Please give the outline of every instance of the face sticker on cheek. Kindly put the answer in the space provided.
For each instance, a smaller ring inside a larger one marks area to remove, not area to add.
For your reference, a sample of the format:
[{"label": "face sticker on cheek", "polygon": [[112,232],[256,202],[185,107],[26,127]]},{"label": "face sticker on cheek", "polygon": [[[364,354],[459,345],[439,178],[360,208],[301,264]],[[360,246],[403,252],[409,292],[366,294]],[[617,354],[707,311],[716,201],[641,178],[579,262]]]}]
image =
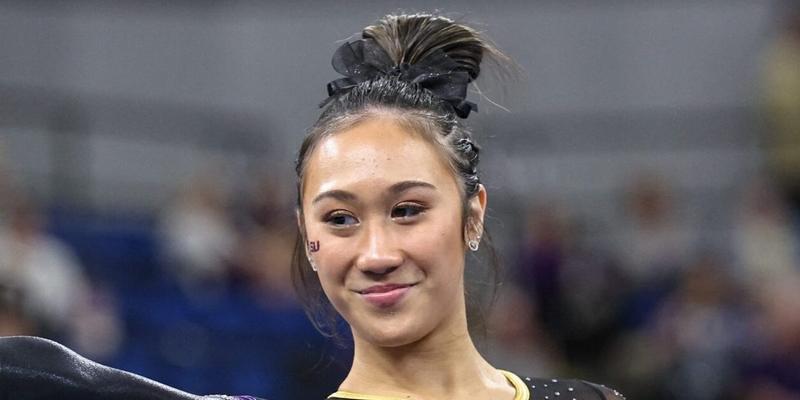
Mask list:
[{"label": "face sticker on cheek", "polygon": [[315,262],[311,255],[313,253],[318,252],[320,248],[320,244],[318,240],[316,241],[307,241],[306,255],[311,267],[314,272],[318,271],[318,267],[317,267]]}]

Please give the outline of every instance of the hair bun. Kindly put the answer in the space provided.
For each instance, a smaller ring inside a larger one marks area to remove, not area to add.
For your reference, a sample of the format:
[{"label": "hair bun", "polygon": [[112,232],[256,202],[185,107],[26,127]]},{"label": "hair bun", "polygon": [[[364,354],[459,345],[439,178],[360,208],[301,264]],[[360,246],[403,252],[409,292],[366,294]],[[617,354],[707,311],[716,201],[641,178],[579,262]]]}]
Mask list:
[{"label": "hair bun", "polygon": [[385,51],[396,65],[407,64],[416,64],[439,50],[443,51],[449,58],[457,63],[457,70],[466,72],[472,81],[480,75],[480,65],[485,53],[500,55],[494,46],[486,40],[475,30],[465,25],[457,23],[449,18],[427,14],[412,14],[410,15],[388,15],[363,30],[362,35],[364,39],[372,39]]}]

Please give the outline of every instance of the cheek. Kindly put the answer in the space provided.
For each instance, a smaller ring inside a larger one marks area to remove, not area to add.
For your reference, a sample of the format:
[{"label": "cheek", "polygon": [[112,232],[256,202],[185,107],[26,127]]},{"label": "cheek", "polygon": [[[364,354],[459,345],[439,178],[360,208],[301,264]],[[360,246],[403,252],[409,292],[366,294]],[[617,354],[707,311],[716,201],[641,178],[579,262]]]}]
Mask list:
[{"label": "cheek", "polygon": [[448,216],[418,229],[417,231],[404,235],[404,242],[403,246],[409,256],[428,274],[458,276],[463,273],[464,256],[462,243],[461,230],[458,220]]},{"label": "cheek", "polygon": [[308,254],[319,271],[316,272],[321,284],[327,293],[332,282],[336,280],[336,276],[339,274],[343,264],[340,259],[343,253],[339,250],[343,247],[341,243],[336,243],[342,239],[325,233],[316,222],[305,220],[306,234],[306,246],[309,246],[308,250]]},{"label": "cheek", "polygon": [[333,243],[329,240],[320,240],[320,250],[312,255],[318,270],[316,273],[323,291],[336,310],[347,315],[347,305],[345,300],[346,294],[346,279],[350,264],[349,259],[345,258],[343,252]]},{"label": "cheek", "polygon": [[318,250],[310,253],[318,269],[318,274],[323,284],[336,280],[341,280],[342,276],[345,274],[350,263],[350,255],[344,250],[353,247],[347,244],[343,238],[323,234],[314,236],[309,232],[309,237],[313,237],[312,241],[318,242]]}]

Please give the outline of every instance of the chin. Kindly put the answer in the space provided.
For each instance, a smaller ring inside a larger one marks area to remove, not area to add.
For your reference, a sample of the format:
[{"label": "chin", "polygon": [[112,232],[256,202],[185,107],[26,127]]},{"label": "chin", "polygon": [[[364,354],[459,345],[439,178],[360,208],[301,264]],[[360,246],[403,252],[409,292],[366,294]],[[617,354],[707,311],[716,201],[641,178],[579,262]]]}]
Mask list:
[{"label": "chin", "polygon": [[417,326],[409,321],[388,321],[374,320],[376,321],[363,322],[353,327],[354,335],[358,335],[361,339],[373,345],[381,347],[398,347],[408,345],[417,342],[425,336],[426,330],[421,326]]},{"label": "chin", "polygon": [[366,335],[362,335],[362,338],[371,344],[375,346],[386,348],[402,347],[416,342],[421,338],[417,335],[401,334],[382,334]]}]

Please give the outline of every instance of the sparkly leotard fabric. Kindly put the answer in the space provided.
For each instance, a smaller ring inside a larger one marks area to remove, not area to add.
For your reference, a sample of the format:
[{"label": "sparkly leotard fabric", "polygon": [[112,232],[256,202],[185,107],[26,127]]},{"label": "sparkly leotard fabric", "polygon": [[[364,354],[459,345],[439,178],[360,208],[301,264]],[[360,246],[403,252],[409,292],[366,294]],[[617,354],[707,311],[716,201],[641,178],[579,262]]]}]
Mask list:
[{"label": "sparkly leotard fabric", "polygon": [[564,380],[558,379],[553,379],[531,378],[527,377],[523,380],[529,388],[530,394],[529,400],[618,400],[623,400],[625,397],[615,390],[608,388],[604,386],[580,380],[568,379]]}]

